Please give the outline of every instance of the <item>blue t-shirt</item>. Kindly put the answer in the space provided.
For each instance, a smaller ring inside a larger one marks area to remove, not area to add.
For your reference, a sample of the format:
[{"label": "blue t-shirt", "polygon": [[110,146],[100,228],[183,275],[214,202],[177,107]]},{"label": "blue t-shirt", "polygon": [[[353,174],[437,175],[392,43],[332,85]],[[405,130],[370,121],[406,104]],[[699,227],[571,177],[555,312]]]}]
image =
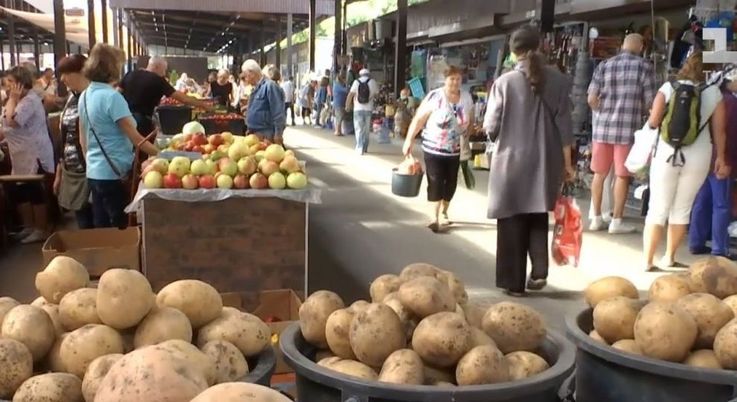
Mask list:
[{"label": "blue t-shirt", "polygon": [[346,103],[348,93],[348,89],[346,86],[339,83],[335,83],[333,90],[333,107],[337,109],[345,109]]},{"label": "blue t-shirt", "polygon": [[100,149],[100,145],[90,129],[93,128],[108,156],[121,174],[125,175],[130,171],[134,158],[134,145],[116,123],[120,120],[129,117],[134,121],[125,98],[110,85],[93,81],[79,98],[79,116],[84,128],[87,142],[87,177],[96,180],[116,180],[121,178],[113,170]]}]

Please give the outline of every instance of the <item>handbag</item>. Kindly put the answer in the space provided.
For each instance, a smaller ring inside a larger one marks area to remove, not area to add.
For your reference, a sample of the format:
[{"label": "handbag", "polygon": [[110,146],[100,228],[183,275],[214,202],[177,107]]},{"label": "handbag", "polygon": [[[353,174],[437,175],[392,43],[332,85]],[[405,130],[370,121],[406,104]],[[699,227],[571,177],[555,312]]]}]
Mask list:
[{"label": "handbag", "polygon": [[659,130],[651,128],[647,122],[644,127],[634,133],[635,141],[625,162],[625,166],[629,172],[636,176],[641,177],[646,174],[652,158],[653,152],[659,137]]},{"label": "handbag", "polygon": [[565,185],[563,190],[556,203],[554,210],[554,215],[555,223],[551,249],[552,256],[557,265],[561,266],[570,264],[576,268],[580,260],[583,232],[582,214],[573,195],[573,185]]}]

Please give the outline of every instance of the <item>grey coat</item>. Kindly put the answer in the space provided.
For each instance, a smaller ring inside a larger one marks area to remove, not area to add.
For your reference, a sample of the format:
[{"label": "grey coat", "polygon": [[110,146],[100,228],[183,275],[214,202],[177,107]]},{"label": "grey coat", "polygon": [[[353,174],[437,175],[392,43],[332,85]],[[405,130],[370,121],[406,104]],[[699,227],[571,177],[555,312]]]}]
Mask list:
[{"label": "grey coat", "polygon": [[570,79],[550,66],[546,71],[546,78],[542,96],[535,95],[525,74],[518,70],[510,71],[496,80],[490,92],[488,106],[484,121],[484,128],[491,138],[496,138],[496,150],[492,156],[490,165],[488,217],[492,219],[508,218],[517,215],[552,211],[561,188],[564,172],[563,146],[573,144],[571,116]]}]

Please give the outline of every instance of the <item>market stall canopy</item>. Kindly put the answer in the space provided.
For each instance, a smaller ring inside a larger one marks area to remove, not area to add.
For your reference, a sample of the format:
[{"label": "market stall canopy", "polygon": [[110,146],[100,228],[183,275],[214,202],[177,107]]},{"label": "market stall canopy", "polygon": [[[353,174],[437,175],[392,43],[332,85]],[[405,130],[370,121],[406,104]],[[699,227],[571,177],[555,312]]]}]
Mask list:
[{"label": "market stall canopy", "polygon": [[[246,11],[253,13],[284,14],[307,14],[309,10],[309,2],[305,0],[207,0],[206,9],[229,13]],[[110,0],[110,8],[160,10],[199,11],[206,7],[202,0]],[[316,15],[334,15],[334,0],[316,0]]]},{"label": "market stall canopy", "polygon": [[[66,40],[82,45],[88,45],[88,27],[86,18],[82,17],[71,17],[67,16],[65,20],[66,32]],[[21,11],[4,7],[0,7],[3,12],[11,14],[26,21],[31,24],[50,32],[54,33],[54,18],[53,14],[47,14]]]}]

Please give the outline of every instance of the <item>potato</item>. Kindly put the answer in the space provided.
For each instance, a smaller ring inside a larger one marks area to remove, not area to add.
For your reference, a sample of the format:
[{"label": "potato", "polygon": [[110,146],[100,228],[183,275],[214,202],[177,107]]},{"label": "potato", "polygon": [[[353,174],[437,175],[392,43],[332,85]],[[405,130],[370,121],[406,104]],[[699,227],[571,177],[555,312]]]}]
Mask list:
[{"label": "potato", "polygon": [[330,350],[337,356],[343,359],[356,360],[356,356],[351,348],[350,339],[350,334],[351,322],[356,314],[349,308],[334,311],[328,318],[326,325],[326,337]]},{"label": "potato", "polygon": [[737,294],[737,265],[731,261],[723,257],[709,257],[698,261],[692,265],[689,270],[691,291],[695,293],[709,293],[721,299]]},{"label": "potato", "polygon": [[483,329],[482,320],[483,322],[483,317],[488,309],[488,307],[485,307],[478,303],[469,303],[461,305],[464,311],[464,315],[467,321],[471,326],[479,329]]},{"label": "potato", "polygon": [[502,383],[510,380],[510,372],[508,364],[502,352],[497,348],[490,345],[476,347],[472,349],[460,359],[456,368],[456,379],[459,386],[470,385],[480,385]]},{"label": "potato", "polygon": [[1,327],[5,315],[12,309],[20,305],[20,303],[14,299],[9,297],[0,297],[0,327]]},{"label": "potato", "polygon": [[634,324],[638,314],[642,306],[639,301],[625,297],[618,296],[599,302],[593,310],[593,324],[596,332],[610,344],[612,344],[623,339],[634,339]]},{"label": "potato", "polygon": [[51,320],[57,337],[67,331],[64,327],[61,322],[60,314],[58,305],[50,304],[46,304],[40,307],[40,308],[44,310],[49,316]]},{"label": "potato", "polygon": [[247,357],[253,357],[258,355],[265,349],[271,345],[271,331],[267,325],[257,317],[251,314],[244,313],[221,316],[198,330],[197,346],[202,347],[207,343],[214,340],[222,340],[227,341],[233,344]]},{"label": "potato", "polygon": [[317,291],[308,297],[302,305],[299,310],[300,329],[305,340],[316,347],[323,348],[328,348],[325,330],[328,317],[336,310],[345,308],[345,304],[337,294],[329,291]]},{"label": "potato", "polygon": [[317,362],[327,358],[333,358],[337,357],[331,350],[327,349],[328,350],[319,350],[316,352],[314,361]]},{"label": "potato", "polygon": [[244,312],[236,308],[232,307],[223,307],[223,308],[219,317],[221,317],[229,315],[235,315],[237,316]]},{"label": "potato", "polygon": [[371,303],[368,302],[364,300],[357,300],[348,307],[351,310],[355,313],[358,313],[365,310]]},{"label": "potato", "polygon": [[124,354],[108,354],[110,355],[101,356],[92,361],[88,367],[85,373],[82,384],[82,392],[85,402],[94,402],[95,397],[99,388],[101,382],[110,370],[114,363],[122,358]]},{"label": "potato", "polygon": [[137,349],[145,346],[157,344],[168,340],[179,339],[190,343],[192,342],[193,330],[188,318],[184,313],[177,309],[169,307],[161,307],[149,313],[139,325],[135,331],[134,340],[134,347]]},{"label": "potato", "polygon": [[374,381],[378,380],[378,375],[374,369],[363,363],[352,360],[338,360],[326,367],[342,374],[362,379],[370,381]]},{"label": "potato", "polygon": [[153,346],[156,349],[166,351],[173,355],[182,357],[200,370],[208,384],[211,385],[215,384],[217,375],[216,368],[216,362],[212,357],[204,353],[191,343],[176,339],[174,340],[169,340]]},{"label": "potato", "polygon": [[592,283],[585,289],[584,294],[585,299],[588,305],[593,308],[600,302],[607,299],[618,296],[627,297],[633,299],[639,299],[639,294],[636,287],[628,280],[624,278],[612,276],[600,279]]},{"label": "potato", "polygon": [[372,367],[381,367],[388,356],[397,350],[404,348],[407,344],[405,328],[396,313],[386,305],[376,303],[371,305],[364,311],[355,315],[351,323],[349,338],[351,347],[358,360]]},{"label": "potato", "polygon": [[733,319],[718,332],[715,338],[713,350],[720,364],[724,369],[733,370],[737,370],[737,319]]},{"label": "potato", "polygon": [[50,373],[32,377],[25,381],[17,391],[12,401],[15,402],[82,402],[81,380],[77,377],[71,374],[65,373]]},{"label": "potato", "polygon": [[269,388],[260,385],[237,382],[219,384],[209,388],[190,401],[193,402],[290,402],[291,400],[278,392]]},{"label": "potato", "polygon": [[322,359],[318,360],[317,365],[328,368],[334,364],[338,362],[344,360],[340,358],[335,356],[331,356],[333,357],[326,357]]},{"label": "potato", "polygon": [[168,285],[159,291],[156,300],[158,307],[170,307],[178,309],[188,317],[192,327],[197,329],[214,320],[221,314],[223,306],[222,298],[216,289],[207,283],[197,280],[179,280]]},{"label": "potato", "polygon": [[382,303],[392,308],[399,317],[401,321],[406,322],[413,318],[413,313],[406,307],[400,301],[398,292],[394,292],[386,296]]},{"label": "potato", "polygon": [[693,351],[684,362],[684,364],[694,367],[702,368],[707,369],[712,369],[721,370],[723,369],[714,351],[706,349]]},{"label": "potato", "polygon": [[695,320],[698,327],[698,336],[696,342],[695,347],[699,349],[709,349],[713,347],[714,339],[718,331],[731,320],[735,318],[734,313],[729,306],[711,294],[701,293],[695,293],[686,296],[677,301],[676,305],[691,315]]},{"label": "potato", "polygon": [[59,317],[62,324],[67,331],[73,331],[86,325],[91,324],[101,324],[102,322],[97,313],[97,289],[83,288],[68,292],[62,299],[59,305]]},{"label": "potato", "polygon": [[99,402],[142,402],[145,395],[145,402],[182,401],[189,401],[208,388],[208,383],[201,368],[197,367],[183,355],[166,350],[158,346],[149,346],[134,351],[126,355],[115,363],[100,384],[95,400]]},{"label": "potato", "polygon": [[139,324],[149,312],[153,305],[152,290],[148,281],[140,272],[124,269],[112,269],[104,272],[99,281],[96,304],[98,316],[105,325],[121,330],[133,327]]},{"label": "potato", "polygon": [[468,302],[468,295],[466,291],[464,283],[453,273],[449,271],[442,271],[441,277],[444,283],[448,286],[455,298],[458,304],[462,305]]},{"label": "potato", "polygon": [[67,372],[82,378],[91,362],[101,356],[112,354],[123,354],[124,349],[122,336],[116,331],[108,326],[96,324],[89,324],[68,334],[65,338],[61,345],[60,352],[60,357],[63,365]]},{"label": "potato", "polygon": [[447,382],[443,382],[439,381],[440,382],[436,382],[433,384],[432,385],[439,387],[445,388],[452,387],[456,387],[456,385],[452,383]]},{"label": "potato", "polygon": [[661,302],[670,303],[675,302],[682,297],[691,293],[689,282],[688,278],[682,275],[677,275],[667,275],[657,278],[651,285],[648,295],[648,300],[651,302]]},{"label": "potato", "polygon": [[[733,295],[726,298],[722,301],[729,307],[730,307],[735,315],[736,318],[737,316],[737,295]],[[0,310],[0,324],[2,321],[2,313]]]},{"label": "potato", "polygon": [[43,296],[39,296],[31,302],[31,306],[39,307],[40,308],[44,306],[50,305],[53,303],[48,302]]},{"label": "potato", "polygon": [[509,368],[510,380],[515,381],[522,380],[537,375],[550,368],[550,366],[547,361],[537,354],[523,351],[513,352],[505,356],[505,359]]},{"label": "potato", "polygon": [[409,309],[415,315],[421,319],[440,312],[454,312],[456,308],[456,302],[454,297],[447,285],[432,277],[423,276],[409,280],[401,285],[398,293],[399,299],[403,305]]},{"label": "potato", "polygon": [[622,339],[611,345],[614,348],[618,350],[632,354],[638,355],[642,355],[642,351],[634,339]]},{"label": "potato", "polygon": [[19,305],[8,312],[5,316],[0,333],[0,337],[4,338],[17,340],[25,345],[31,353],[35,362],[40,361],[45,356],[52,346],[55,339],[55,331],[52,320],[46,312],[40,308],[28,305]]},{"label": "potato", "polygon": [[698,332],[697,324],[693,317],[675,304],[659,303],[650,303],[641,310],[636,320],[634,330],[634,339],[645,356],[673,362],[681,362],[687,357],[697,338]]},{"label": "potato", "polygon": [[497,346],[493,339],[480,329],[471,326],[471,341],[472,347],[487,345]]},{"label": "potato", "polygon": [[19,387],[28,379],[33,375],[33,358],[31,353],[23,343],[12,339],[0,339],[0,398],[7,399],[11,398]]},{"label": "potato", "polygon": [[58,337],[54,343],[43,361],[45,368],[52,372],[67,372],[66,368],[65,368],[60,355],[62,341],[67,337],[69,333],[63,333]]},{"label": "potato", "polygon": [[427,276],[435,278],[441,278],[443,275],[443,270],[433,265],[425,263],[412,263],[414,264],[407,265],[401,272],[399,276],[403,281],[407,281],[423,276]]},{"label": "potato", "polygon": [[59,304],[64,295],[71,291],[89,286],[90,279],[89,274],[85,267],[74,259],[64,256],[57,256],[47,265],[45,269],[37,274],[35,280],[35,286],[40,295],[48,302],[54,304]]},{"label": "potato", "polygon": [[609,345],[607,341],[602,337],[601,336],[596,330],[592,330],[589,334],[589,336],[595,341],[604,344]]},{"label": "potato", "polygon": [[517,351],[535,351],[540,347],[546,335],[546,328],[542,316],[535,309],[518,303],[506,302],[501,302],[490,307],[484,316],[482,324],[485,332],[494,340],[501,351],[506,354]]},{"label": "potato", "polygon": [[430,385],[451,384],[455,385],[455,371],[453,367],[446,369],[439,369],[429,366],[425,363],[423,373],[424,371],[425,378],[424,385]]},{"label": "potato", "polygon": [[382,382],[397,384],[416,385],[423,385],[425,380],[423,362],[419,355],[411,349],[401,349],[391,354],[384,363],[380,372],[378,380]]},{"label": "potato", "polygon": [[206,355],[213,359],[216,374],[215,381],[216,384],[224,383],[241,380],[249,373],[249,367],[245,358],[238,348],[230,342],[218,340],[209,342],[202,347],[202,352]]},{"label": "potato", "polygon": [[412,347],[422,358],[424,362],[438,368],[449,368],[453,366],[471,349],[472,343],[471,327],[457,314],[444,312],[432,315],[422,320],[416,328],[412,341]]},{"label": "potato", "polygon": [[383,275],[375,279],[370,286],[370,293],[372,302],[379,303],[383,302],[385,297],[391,293],[398,291],[403,281],[396,275],[388,274],[387,275]]}]

